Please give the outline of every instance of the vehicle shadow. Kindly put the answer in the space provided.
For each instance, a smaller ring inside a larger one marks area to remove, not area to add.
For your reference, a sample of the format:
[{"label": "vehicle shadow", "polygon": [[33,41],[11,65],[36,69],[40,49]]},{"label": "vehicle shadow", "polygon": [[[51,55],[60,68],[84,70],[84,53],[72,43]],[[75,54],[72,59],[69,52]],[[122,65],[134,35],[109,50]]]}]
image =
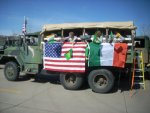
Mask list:
[{"label": "vehicle shadow", "polygon": [[31,79],[31,76],[29,75],[20,75],[18,79],[17,78],[17,82],[19,82],[26,81]]},{"label": "vehicle shadow", "polygon": [[[117,78],[116,78],[114,87],[112,91],[109,93],[114,93],[118,91],[119,90],[121,91],[119,92],[130,91],[131,89],[131,85],[132,77],[129,75],[123,75],[120,77],[120,81],[118,76]],[[144,87],[140,85],[135,85],[134,84],[133,89],[141,89]],[[149,73],[145,73],[145,80],[149,80],[148,81],[150,80],[150,76]]]},{"label": "vehicle shadow", "polygon": [[[125,77],[123,75],[120,79],[119,83],[118,80],[118,78],[116,78],[115,83],[113,89],[108,93],[114,93],[118,91],[119,89],[121,92],[125,91],[129,91],[130,89],[130,82],[129,77]],[[50,75],[43,75],[41,74],[37,76],[38,77],[31,82],[42,83],[47,83],[48,82],[52,84],[61,85],[59,78],[59,75],[52,76]],[[84,83],[83,86],[78,90],[85,90],[90,89],[89,85],[88,84],[87,78],[86,78]]]},{"label": "vehicle shadow", "polygon": [[34,80],[31,82],[43,83],[47,83],[48,82],[54,84],[60,84],[59,75],[52,76],[50,75],[45,75],[39,74],[41,75],[36,75]]},{"label": "vehicle shadow", "polygon": [[[30,75],[20,76],[18,80],[19,81],[26,81],[32,79],[32,81],[30,82],[41,83],[48,83],[52,84],[61,85],[59,78],[59,74],[54,75],[46,74],[42,74],[42,73],[35,76],[36,75]],[[115,93],[119,91],[121,93],[125,91],[130,91],[131,87],[131,77],[126,75],[122,75],[119,80],[119,77],[116,77],[114,86],[113,89],[107,94],[114,93]],[[90,87],[89,87],[87,79],[86,79],[83,85],[79,90],[83,90],[90,89]],[[136,87],[133,88],[135,89],[140,89],[140,86],[136,86]],[[146,78],[146,80],[150,80],[148,79]]]},{"label": "vehicle shadow", "polygon": [[0,69],[4,69],[5,65],[0,65]]},{"label": "vehicle shadow", "polygon": [[17,82],[24,81],[32,80],[31,81],[31,82],[40,83],[45,83],[49,82],[55,84],[60,84],[59,78],[59,74],[55,74],[55,75],[56,76],[45,73],[40,73],[35,75],[31,74],[21,74],[18,79]]},{"label": "vehicle shadow", "polygon": [[118,78],[116,78],[114,89],[114,92],[113,91],[112,89],[112,93],[116,92],[119,90],[121,91],[119,92],[128,91],[129,91],[131,86],[131,78],[128,76],[124,76],[120,77],[120,79]]},{"label": "vehicle shadow", "polygon": [[[51,84],[61,85],[59,77],[60,79],[60,76],[58,75],[53,76],[55,75],[45,75],[41,74],[36,77],[35,78],[32,82],[41,83],[48,83],[49,82]],[[79,90],[85,90],[90,88],[87,82],[87,80],[85,80],[82,86]]]}]

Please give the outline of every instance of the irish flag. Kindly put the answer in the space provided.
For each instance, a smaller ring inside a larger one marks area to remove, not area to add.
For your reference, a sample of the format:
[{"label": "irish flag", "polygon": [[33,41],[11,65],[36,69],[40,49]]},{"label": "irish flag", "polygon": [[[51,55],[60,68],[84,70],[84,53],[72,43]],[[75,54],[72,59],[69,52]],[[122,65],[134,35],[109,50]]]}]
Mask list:
[{"label": "irish flag", "polygon": [[98,44],[91,42],[89,45],[89,61],[88,63],[89,67],[96,66],[111,66],[124,68],[126,60],[127,46],[127,44],[125,43],[104,43]]}]

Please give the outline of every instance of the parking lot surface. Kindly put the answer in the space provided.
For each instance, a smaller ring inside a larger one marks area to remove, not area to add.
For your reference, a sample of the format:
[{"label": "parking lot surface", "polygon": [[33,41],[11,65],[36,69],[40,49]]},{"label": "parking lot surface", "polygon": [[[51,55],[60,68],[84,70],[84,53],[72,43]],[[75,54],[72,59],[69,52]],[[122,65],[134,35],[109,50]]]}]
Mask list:
[{"label": "parking lot surface", "polygon": [[133,95],[134,96],[130,97],[130,89],[127,78],[121,78],[120,85],[115,84],[113,91],[107,94],[103,94],[95,93],[86,85],[80,90],[74,91],[66,90],[60,85],[58,77],[52,77],[49,75],[41,75],[41,81],[40,79],[37,83],[34,79],[27,76],[22,76],[19,80],[14,82],[8,81],[4,78],[3,68],[0,68],[0,113],[149,113],[150,111],[150,80],[146,80],[146,90],[140,89],[134,90],[132,91]]}]

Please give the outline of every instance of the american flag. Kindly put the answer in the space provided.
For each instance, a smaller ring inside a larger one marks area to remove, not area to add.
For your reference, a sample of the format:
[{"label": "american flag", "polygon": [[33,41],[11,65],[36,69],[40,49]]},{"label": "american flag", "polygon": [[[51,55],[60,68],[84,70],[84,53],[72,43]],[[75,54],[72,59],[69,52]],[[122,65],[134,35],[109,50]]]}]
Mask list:
[{"label": "american flag", "polygon": [[[71,72],[84,73],[85,71],[85,53],[86,43],[82,42],[77,42],[72,46],[72,43],[70,42],[64,42],[66,43],[61,44],[63,43],[56,43],[48,44],[50,43],[45,43],[44,48],[44,53],[43,60],[44,70],[47,70],[61,72]],[[73,50],[73,55],[71,59],[67,60],[66,59],[64,55],[64,54],[68,52],[72,47]]]},{"label": "american flag", "polygon": [[26,33],[26,29],[27,21],[25,17],[24,18],[24,23],[22,29],[22,33],[25,34]]}]

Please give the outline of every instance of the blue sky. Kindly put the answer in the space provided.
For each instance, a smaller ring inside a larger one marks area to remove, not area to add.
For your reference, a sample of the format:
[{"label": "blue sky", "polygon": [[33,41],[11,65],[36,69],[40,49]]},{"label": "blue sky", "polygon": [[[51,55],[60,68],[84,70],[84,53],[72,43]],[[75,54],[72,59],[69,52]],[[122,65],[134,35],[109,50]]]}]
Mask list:
[{"label": "blue sky", "polygon": [[134,21],[135,25],[138,27],[137,34],[142,34],[141,30],[144,25],[149,26],[150,24],[150,0],[0,0],[0,34],[5,35],[10,35],[15,33],[20,34],[22,29],[23,21],[24,16],[26,16],[28,20],[27,31],[32,32],[39,31],[41,30],[43,25],[45,24],[58,23],[79,22],[95,22],[116,21]]}]

